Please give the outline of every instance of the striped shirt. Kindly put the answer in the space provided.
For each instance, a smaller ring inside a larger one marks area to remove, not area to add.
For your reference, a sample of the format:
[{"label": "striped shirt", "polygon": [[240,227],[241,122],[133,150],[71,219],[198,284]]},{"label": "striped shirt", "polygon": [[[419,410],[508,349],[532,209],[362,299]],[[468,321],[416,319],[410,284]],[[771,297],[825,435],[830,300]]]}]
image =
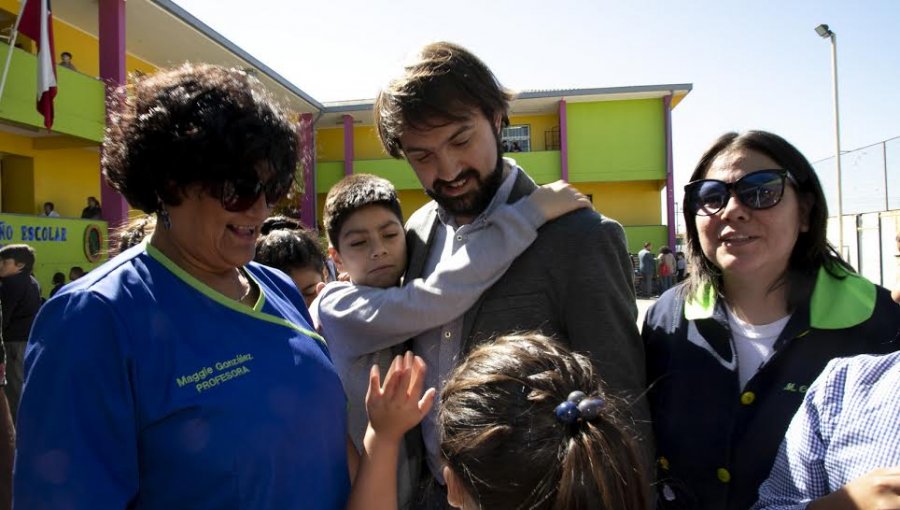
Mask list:
[{"label": "striped shirt", "polygon": [[900,465],[900,358],[900,351],[881,356],[866,355],[832,360],[809,389],[800,408],[792,420],[769,477],[760,488],[760,498],[752,510],[802,510],[811,502],[839,489],[848,483],[875,469]]}]

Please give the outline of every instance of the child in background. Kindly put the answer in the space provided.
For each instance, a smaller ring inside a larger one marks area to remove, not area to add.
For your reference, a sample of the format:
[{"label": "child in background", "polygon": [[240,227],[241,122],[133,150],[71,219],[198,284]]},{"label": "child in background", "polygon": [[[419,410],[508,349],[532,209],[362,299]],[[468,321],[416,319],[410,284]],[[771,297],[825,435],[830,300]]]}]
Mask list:
[{"label": "child in background", "polygon": [[641,456],[633,439],[632,423],[624,423],[620,413],[627,404],[607,394],[589,359],[538,333],[505,336],[477,348],[455,369],[443,387],[440,404],[441,450],[445,460],[444,477],[447,483],[449,505],[456,508],[501,510],[526,508],[534,510],[645,510],[649,508],[646,496],[647,484],[641,464]]},{"label": "child in background", "polygon": [[326,268],[325,255],[314,236],[296,220],[283,216],[272,216],[264,222],[260,230],[260,235],[256,242],[256,253],[254,261],[281,270],[291,278],[302,295],[308,308],[317,296],[317,285],[326,281]]}]

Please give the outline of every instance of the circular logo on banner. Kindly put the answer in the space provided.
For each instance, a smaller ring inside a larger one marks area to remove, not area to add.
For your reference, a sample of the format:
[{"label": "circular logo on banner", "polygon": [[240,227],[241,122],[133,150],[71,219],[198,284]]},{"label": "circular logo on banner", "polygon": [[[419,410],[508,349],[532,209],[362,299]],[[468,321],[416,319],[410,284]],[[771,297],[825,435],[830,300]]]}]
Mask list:
[{"label": "circular logo on banner", "polygon": [[102,229],[98,225],[92,224],[85,228],[83,243],[84,249],[84,253],[88,261],[93,263],[99,261],[102,255],[103,237]]}]

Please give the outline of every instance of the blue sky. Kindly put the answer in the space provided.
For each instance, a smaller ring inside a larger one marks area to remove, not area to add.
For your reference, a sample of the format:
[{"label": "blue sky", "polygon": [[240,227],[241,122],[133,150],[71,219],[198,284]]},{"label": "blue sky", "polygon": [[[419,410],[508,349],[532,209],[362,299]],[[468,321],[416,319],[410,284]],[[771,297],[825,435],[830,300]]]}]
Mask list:
[{"label": "blue sky", "polygon": [[[426,42],[444,39],[459,43],[478,53],[505,85],[516,90],[691,83],[694,89],[673,112],[676,197],[704,149],[721,133],[731,130],[764,129],[776,132],[795,144],[812,162],[834,155],[834,139],[830,43],[813,32],[818,23],[826,23],[837,33],[842,147],[844,151],[900,136],[900,1],[830,1],[790,0],[662,2],[503,0],[440,2],[425,0],[342,0],[338,1],[276,0],[175,0],[178,4],[320,101],[373,98],[407,55]],[[853,166],[844,169],[844,187],[853,176]]]}]

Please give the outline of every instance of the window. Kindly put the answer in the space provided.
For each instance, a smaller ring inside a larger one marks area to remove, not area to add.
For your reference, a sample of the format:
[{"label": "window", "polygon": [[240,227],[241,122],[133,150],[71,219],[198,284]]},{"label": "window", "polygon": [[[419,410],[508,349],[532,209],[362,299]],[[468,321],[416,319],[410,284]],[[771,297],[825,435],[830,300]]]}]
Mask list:
[{"label": "window", "polygon": [[502,129],[501,136],[501,143],[505,153],[518,152],[530,152],[531,148],[530,125],[511,125]]}]

